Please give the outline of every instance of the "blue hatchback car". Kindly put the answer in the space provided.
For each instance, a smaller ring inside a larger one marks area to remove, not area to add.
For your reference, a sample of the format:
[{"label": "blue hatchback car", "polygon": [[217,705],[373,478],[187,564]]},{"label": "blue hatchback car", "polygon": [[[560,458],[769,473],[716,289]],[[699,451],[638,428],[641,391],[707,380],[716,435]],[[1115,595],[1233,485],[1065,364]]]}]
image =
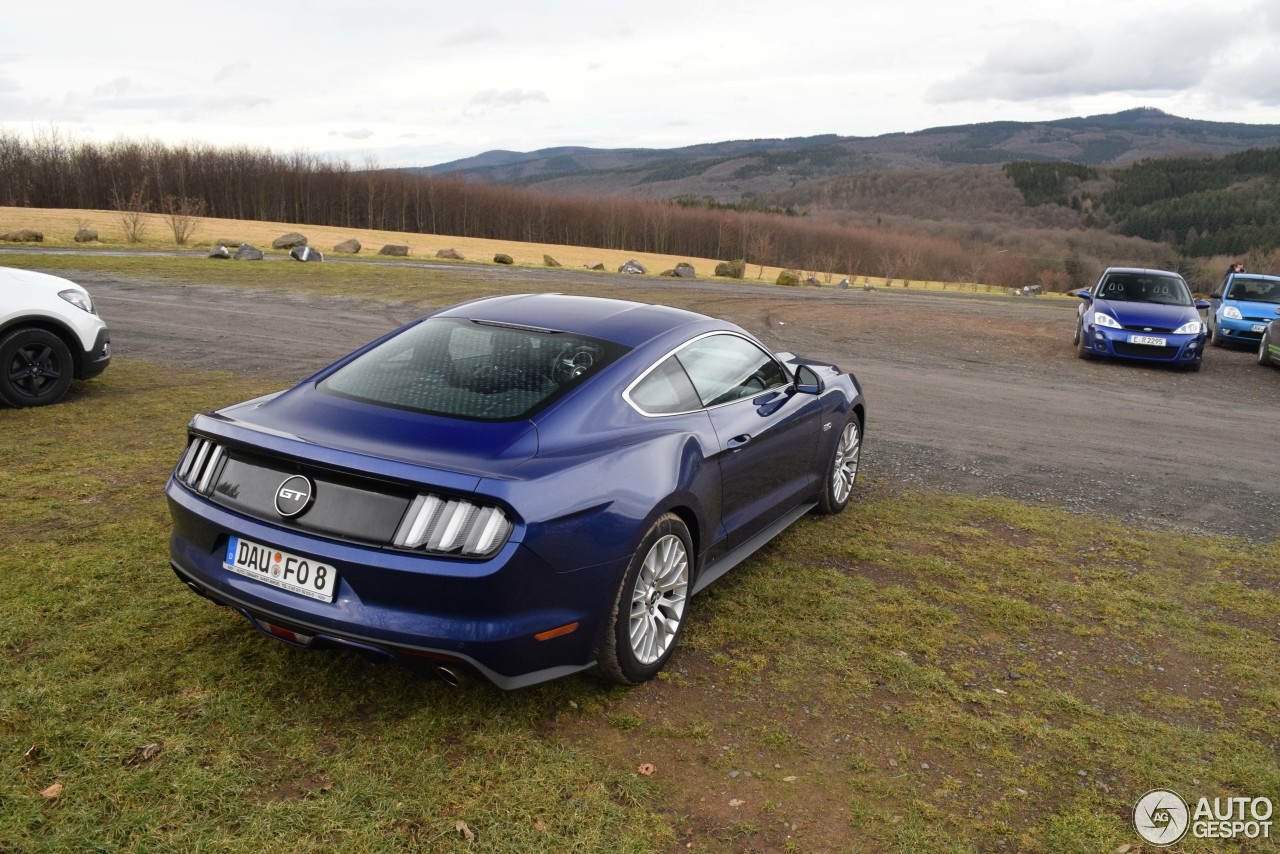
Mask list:
[{"label": "blue hatchback car", "polygon": [[1200,371],[1206,337],[1199,311],[1210,307],[1207,301],[1193,301],[1190,290],[1181,276],[1170,271],[1114,267],[1105,270],[1094,288],[1076,292],[1083,301],[1079,307],[1074,342],[1080,358],[1111,357],[1177,365],[1187,370]]},{"label": "blue hatchback car", "polygon": [[558,295],[519,295],[474,301],[429,315],[368,345],[286,391],[194,417],[187,446],[166,487],[172,517],[171,566],[192,591],[241,613],[259,630],[297,646],[346,648],[419,665],[452,682],[470,667],[503,688],[516,688],[591,668],[608,680],[631,685],[651,678],[666,664],[686,622],[688,599],[813,508],[835,514],[848,504],[858,471],[866,413],[858,382],[833,366],[773,352],[737,326],[688,311],[624,301]]},{"label": "blue hatchback car", "polygon": [[1232,342],[1256,348],[1267,327],[1280,313],[1280,277],[1245,273],[1228,273],[1210,297],[1210,309],[1207,317],[1211,344],[1218,347]]}]

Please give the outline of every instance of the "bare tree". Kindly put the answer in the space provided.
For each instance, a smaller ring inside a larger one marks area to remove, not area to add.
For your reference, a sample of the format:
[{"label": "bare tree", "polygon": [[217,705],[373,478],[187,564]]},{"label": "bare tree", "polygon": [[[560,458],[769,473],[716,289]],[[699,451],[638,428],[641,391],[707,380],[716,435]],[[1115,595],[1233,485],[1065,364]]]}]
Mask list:
[{"label": "bare tree", "polygon": [[146,182],[145,177],[142,184],[138,185],[128,197],[123,199],[112,190],[112,201],[114,209],[118,212],[126,241],[130,243],[137,243],[141,241],[147,226],[147,215],[150,208],[150,204],[146,197]]},{"label": "bare tree", "polygon": [[204,199],[168,195],[163,199],[162,208],[164,217],[172,232],[176,245],[185,245],[194,232],[205,212],[206,206]]},{"label": "bare tree", "polygon": [[750,234],[746,246],[746,258],[759,265],[757,279],[762,278],[765,261],[770,260],[775,248],[775,241],[771,232],[761,229]]}]

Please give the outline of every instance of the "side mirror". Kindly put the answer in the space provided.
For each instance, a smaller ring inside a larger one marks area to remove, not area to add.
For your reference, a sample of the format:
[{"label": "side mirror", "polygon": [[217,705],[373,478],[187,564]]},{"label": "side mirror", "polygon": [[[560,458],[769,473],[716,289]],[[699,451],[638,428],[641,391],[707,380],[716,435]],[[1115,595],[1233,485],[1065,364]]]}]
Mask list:
[{"label": "side mirror", "polygon": [[1211,304],[1206,300],[1201,299],[1195,301],[1195,306],[1197,310],[1206,310],[1210,308]]},{"label": "side mirror", "polygon": [[1074,292],[1076,296],[1087,301],[1092,301],[1092,296],[1091,291],[1087,289],[1084,289]]},{"label": "side mirror", "polygon": [[796,370],[796,377],[795,388],[798,393],[818,395],[824,390],[823,381],[809,365],[799,365]]}]

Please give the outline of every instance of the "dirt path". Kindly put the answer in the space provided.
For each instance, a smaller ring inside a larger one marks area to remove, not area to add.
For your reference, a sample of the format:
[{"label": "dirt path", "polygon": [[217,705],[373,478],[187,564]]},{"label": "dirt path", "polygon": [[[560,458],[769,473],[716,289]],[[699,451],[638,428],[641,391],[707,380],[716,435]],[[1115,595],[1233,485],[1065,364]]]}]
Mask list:
[{"label": "dirt path", "polygon": [[[887,486],[939,488],[1041,501],[1104,517],[1268,540],[1280,534],[1280,458],[1273,439],[1280,409],[1280,371],[1258,368],[1248,352],[1212,349],[1199,375],[1133,365],[1079,361],[1070,345],[1075,306],[1066,301],[974,298],[903,291],[789,291],[747,284],[628,282],[582,271],[495,271],[494,292],[554,289],[555,275],[576,284],[597,282],[600,294],[667,303],[733,320],[777,348],[832,361],[856,373],[864,385],[870,411],[864,473]],[[292,383],[387,330],[420,315],[430,306],[201,285],[155,285],[102,274],[73,274],[92,291],[112,329],[115,352],[122,357],[235,372]]]}]

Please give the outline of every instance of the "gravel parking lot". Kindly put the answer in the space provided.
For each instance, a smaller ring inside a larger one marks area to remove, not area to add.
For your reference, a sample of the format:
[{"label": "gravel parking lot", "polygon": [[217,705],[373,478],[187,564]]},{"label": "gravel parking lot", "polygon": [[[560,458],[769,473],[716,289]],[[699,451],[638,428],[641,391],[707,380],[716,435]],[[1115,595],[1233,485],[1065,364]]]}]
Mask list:
[{"label": "gravel parking lot", "polygon": [[[631,280],[576,271],[501,269],[492,272],[495,293],[586,286],[603,295],[672,304],[733,320],[778,349],[833,361],[861,378],[870,409],[864,475],[883,488],[939,488],[1043,502],[1106,518],[1265,540],[1280,534],[1280,460],[1274,440],[1280,401],[1280,371],[1256,366],[1252,352],[1211,348],[1201,373],[1077,359],[1071,344],[1075,304],[1057,299],[992,297],[892,289],[873,292],[781,288],[743,283]],[[406,303],[205,285],[164,285],[97,273],[70,273],[89,288],[112,329],[115,353],[122,358],[229,371],[292,383],[374,337],[431,309],[431,303]]]}]

